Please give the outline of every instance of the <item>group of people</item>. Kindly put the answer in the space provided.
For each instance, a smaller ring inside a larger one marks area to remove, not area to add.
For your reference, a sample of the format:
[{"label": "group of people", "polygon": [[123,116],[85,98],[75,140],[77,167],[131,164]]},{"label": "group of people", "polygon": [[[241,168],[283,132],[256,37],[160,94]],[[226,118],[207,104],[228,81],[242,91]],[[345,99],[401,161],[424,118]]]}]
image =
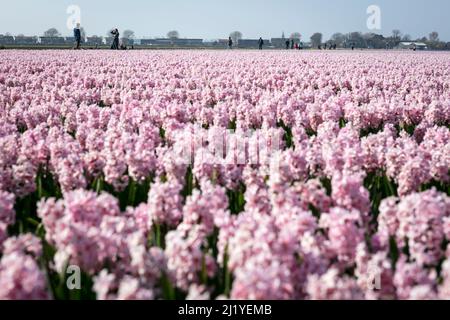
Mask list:
[{"label": "group of people", "polygon": [[[127,47],[122,44],[120,44],[119,40],[120,34],[118,29],[116,28],[115,28],[110,32],[113,38],[112,44],[111,45],[111,49],[113,50],[126,49],[126,48]],[[75,44],[75,48],[73,48],[77,50],[81,49],[82,36],[80,23],[77,23],[77,24],[73,31],[74,32]]]},{"label": "group of people", "polygon": [[[329,44],[329,45],[326,43],[325,42],[323,49],[326,50],[327,50],[327,48],[330,50],[335,50],[337,49],[337,45],[335,44]],[[318,47],[319,50],[322,50],[322,46],[320,44]],[[352,50],[354,50],[354,48],[352,45]]]},{"label": "group of people", "polygon": [[[295,42],[294,39],[289,40],[288,38],[285,43],[286,45],[286,49],[303,49],[303,46],[301,42],[299,43]],[[265,43],[261,36],[258,41],[258,46],[259,50],[262,50]],[[232,37],[230,36],[228,40],[228,48],[231,49],[233,48],[233,44],[234,44]]]},{"label": "group of people", "polygon": [[287,50],[291,49],[295,49],[299,50],[303,49],[303,46],[301,42],[299,43],[292,39],[291,40],[287,39],[285,42],[286,48]]}]

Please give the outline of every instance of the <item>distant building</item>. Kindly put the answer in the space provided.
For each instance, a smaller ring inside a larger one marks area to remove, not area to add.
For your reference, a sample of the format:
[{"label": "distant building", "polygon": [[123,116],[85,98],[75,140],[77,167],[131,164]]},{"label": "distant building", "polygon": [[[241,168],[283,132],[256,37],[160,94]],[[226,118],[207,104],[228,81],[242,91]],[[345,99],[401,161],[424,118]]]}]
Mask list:
[{"label": "distant building", "polygon": [[238,47],[241,48],[257,48],[259,43],[259,40],[257,39],[239,39],[238,43]]},{"label": "distant building", "polygon": [[[75,37],[66,37],[65,40],[65,44],[74,44],[75,42]],[[83,40],[82,38],[82,42],[84,42]]]},{"label": "distant building", "polygon": [[[238,47],[241,48],[258,48],[259,44],[259,39],[240,39],[238,42]],[[270,46],[271,42],[267,39],[263,39],[265,47],[266,46]]]},{"label": "distant building", "polygon": [[9,45],[14,44],[14,38],[13,36],[5,35],[0,35],[0,45]]},{"label": "distant building", "polygon": [[203,46],[212,47],[218,47],[227,48],[229,40],[227,39],[216,39],[214,40],[209,40],[203,41]]},{"label": "distant building", "polygon": [[276,48],[285,48],[286,46],[286,38],[272,38],[271,41],[270,40],[272,46]]},{"label": "distant building", "polygon": [[171,40],[173,45],[186,46],[202,46],[203,44],[203,39],[174,39],[172,40]]},{"label": "distant building", "polygon": [[203,46],[203,39],[174,39],[162,38],[159,38],[155,39],[141,39],[140,41],[141,45],[146,46],[173,46],[171,45],[178,46]]},{"label": "distant building", "polygon": [[38,42],[42,45],[62,45],[66,44],[66,39],[63,37],[47,37],[43,36],[39,38],[40,42]]},{"label": "distant building", "polygon": [[100,46],[104,44],[103,42],[103,38],[101,37],[88,37],[87,36],[85,45],[98,46]]},{"label": "distant building", "polygon": [[17,45],[36,45],[38,38],[34,36],[16,36],[15,38],[15,42],[13,42]]},{"label": "distant building", "polygon": [[167,46],[171,45],[171,41],[170,39],[160,38],[158,39],[141,39],[141,45],[146,46]]},{"label": "distant building", "polygon": [[156,44],[161,45],[172,45],[172,41],[171,39],[163,38],[158,38],[160,39],[156,39]]},{"label": "distant building", "polygon": [[397,48],[400,49],[407,50],[411,50],[415,48],[418,50],[428,50],[428,45],[422,42],[400,42]]},{"label": "distant building", "polygon": [[[228,48],[229,44],[229,39],[218,39],[214,44],[215,46],[224,47]],[[233,46],[236,46],[236,44],[233,44]]]},{"label": "distant building", "polygon": [[151,40],[153,39],[141,39],[140,42],[140,44],[144,46],[151,45]]}]

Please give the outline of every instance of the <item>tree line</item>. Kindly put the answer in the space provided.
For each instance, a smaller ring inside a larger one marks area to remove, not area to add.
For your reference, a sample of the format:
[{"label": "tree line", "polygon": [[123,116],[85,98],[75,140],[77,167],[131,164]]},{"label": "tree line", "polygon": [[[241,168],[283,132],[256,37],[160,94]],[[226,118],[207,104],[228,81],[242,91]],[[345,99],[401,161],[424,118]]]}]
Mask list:
[{"label": "tree line", "polygon": [[399,29],[393,30],[391,35],[386,37],[382,35],[374,33],[369,33],[353,32],[345,34],[341,33],[336,33],[332,35],[330,39],[323,42],[323,35],[320,33],[313,34],[310,39],[313,47],[317,47],[322,44],[335,44],[339,47],[348,47],[353,46],[356,48],[371,48],[376,49],[395,48],[402,42],[424,42],[430,49],[437,50],[450,50],[450,42],[441,41],[439,38],[439,33],[435,31],[430,33],[429,35],[421,38],[414,39],[408,34],[403,34]]},{"label": "tree line", "polygon": [[[342,33],[334,33],[328,40],[324,40],[323,34],[319,32],[314,33],[309,39],[312,47],[318,47],[325,44],[330,45],[335,45],[342,48],[348,47],[380,49],[393,48],[397,47],[400,42],[424,42],[431,50],[450,50],[450,42],[441,41],[437,31],[433,31],[427,36],[420,38],[414,39],[408,34],[404,34],[399,30],[395,28],[390,36],[386,37],[380,34],[372,33],[352,32],[344,34]],[[50,28],[43,33],[43,37],[60,37],[61,33],[55,28]],[[229,34],[234,43],[238,43],[239,40],[243,38],[242,32],[238,31],[234,31]],[[127,29],[121,33],[123,39],[134,39],[135,35],[134,31]],[[180,36],[179,31],[173,30],[167,33],[167,38],[172,39],[178,39]],[[303,36],[298,32],[294,32],[288,38],[300,40]],[[86,37],[86,32],[84,28],[81,28],[82,39]],[[109,29],[106,34],[107,37],[111,36]],[[92,38],[100,38],[99,36],[93,35]],[[24,35],[17,35],[18,38]],[[285,38],[284,31],[282,37]]]}]

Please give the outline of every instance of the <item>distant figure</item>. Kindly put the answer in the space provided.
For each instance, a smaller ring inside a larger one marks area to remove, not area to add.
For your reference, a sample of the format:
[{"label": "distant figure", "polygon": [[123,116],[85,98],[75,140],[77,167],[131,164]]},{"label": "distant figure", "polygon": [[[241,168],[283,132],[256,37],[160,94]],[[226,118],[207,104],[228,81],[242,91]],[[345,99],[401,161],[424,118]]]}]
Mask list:
[{"label": "distant figure", "polygon": [[418,50],[417,49],[416,45],[414,45],[413,50],[414,51]]},{"label": "distant figure", "polygon": [[119,32],[117,28],[113,29],[111,32],[114,38],[111,47],[112,50],[119,50],[119,36],[120,36]]},{"label": "distant figure", "polygon": [[337,48],[337,44],[334,44],[333,47],[334,50],[338,49]]},{"label": "distant figure", "polygon": [[294,39],[291,39],[291,49],[294,49]]},{"label": "distant figure", "polygon": [[81,43],[81,34],[80,23],[77,23],[76,26],[73,31],[74,31],[75,45],[75,49],[78,50],[80,49]]},{"label": "distant figure", "polygon": [[233,41],[231,37],[229,37],[228,42],[228,48],[231,49],[232,49],[233,45]]},{"label": "distant figure", "polygon": [[327,43],[325,43],[324,46],[324,50],[327,50]]},{"label": "distant figure", "polygon": [[320,44],[318,47],[319,50],[322,50],[322,46]]},{"label": "distant figure", "polygon": [[299,48],[299,44],[297,43],[296,42],[294,47],[297,51]]},{"label": "distant figure", "polygon": [[259,50],[262,50],[264,43],[263,39],[262,38],[261,36],[258,42],[259,46]]},{"label": "distant figure", "polygon": [[290,46],[290,40],[286,40],[285,45],[286,43],[286,49],[288,50]]},{"label": "distant figure", "polygon": [[353,43],[351,49],[352,47],[352,51],[354,51],[355,47]]}]

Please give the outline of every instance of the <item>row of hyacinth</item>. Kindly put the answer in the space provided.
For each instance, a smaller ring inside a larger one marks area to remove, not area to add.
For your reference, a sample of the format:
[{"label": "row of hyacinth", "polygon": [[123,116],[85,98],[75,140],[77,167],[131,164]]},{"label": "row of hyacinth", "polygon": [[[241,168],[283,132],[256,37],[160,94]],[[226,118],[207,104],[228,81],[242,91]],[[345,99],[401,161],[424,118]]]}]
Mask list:
[{"label": "row of hyacinth", "polygon": [[[5,51],[0,53],[0,299],[450,299],[450,57],[444,53],[355,52],[212,52],[208,51],[132,52]],[[68,266],[78,266],[82,272],[81,289],[70,290],[66,285]]]}]

